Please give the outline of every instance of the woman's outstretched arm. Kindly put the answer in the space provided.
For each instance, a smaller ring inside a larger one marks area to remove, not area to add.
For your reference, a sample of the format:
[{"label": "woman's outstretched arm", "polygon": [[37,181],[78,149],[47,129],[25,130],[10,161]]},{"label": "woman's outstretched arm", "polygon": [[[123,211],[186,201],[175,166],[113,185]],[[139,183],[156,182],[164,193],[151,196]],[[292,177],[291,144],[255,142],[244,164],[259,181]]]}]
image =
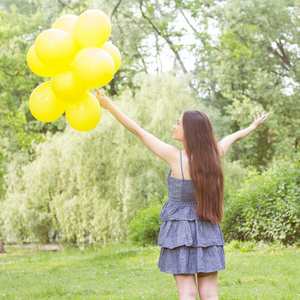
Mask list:
[{"label": "woman's outstretched arm", "polygon": [[244,138],[245,137],[253,131],[268,118],[268,112],[265,116],[264,111],[260,117],[258,112],[256,117],[254,114],[254,122],[248,127],[242,130],[236,132],[227,136],[218,143],[218,144],[221,148],[224,151],[221,151],[221,157],[223,157],[233,143]]},{"label": "woman's outstretched arm", "polygon": [[101,93],[96,88],[97,96],[98,100],[101,106],[109,111],[123,126],[138,137],[152,152],[165,161],[171,165],[174,160],[178,157],[178,150],[173,146],[165,143],[160,140],[148,132],[144,130],[135,122],[118,109],[112,102],[108,97]]}]

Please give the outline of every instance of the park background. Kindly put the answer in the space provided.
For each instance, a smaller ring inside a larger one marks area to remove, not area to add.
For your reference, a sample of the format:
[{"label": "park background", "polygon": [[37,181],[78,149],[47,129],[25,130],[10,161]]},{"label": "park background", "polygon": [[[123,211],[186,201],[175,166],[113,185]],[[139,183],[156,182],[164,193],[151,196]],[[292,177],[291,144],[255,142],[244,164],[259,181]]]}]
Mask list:
[{"label": "park background", "polygon": [[[103,109],[100,124],[90,132],[78,132],[68,126],[64,116],[52,123],[38,122],[30,113],[28,103],[32,90],[47,79],[36,76],[27,66],[26,55],[39,33],[51,27],[59,15],[70,13],[78,15],[89,8],[96,8],[106,12],[112,23],[112,33],[110,39],[122,52],[122,65],[113,80],[101,90],[111,97],[117,106],[145,129],[164,141],[179,147],[179,143],[172,141],[172,126],[185,109],[199,109],[205,112],[211,120],[218,140],[233,132],[250,126],[255,112],[270,112],[267,121],[249,136],[233,145],[223,161],[225,177],[225,216],[222,227],[226,242],[234,249],[253,249],[258,245],[292,252],[291,258],[299,256],[300,224],[299,184],[300,90],[300,2],[289,0],[230,0],[226,1],[108,0],[99,1],[65,0],[0,0],[0,165],[0,246],[9,253],[1,256],[9,261],[8,255],[15,251],[10,245],[36,242],[41,244],[58,243],[88,251],[92,247],[103,249],[132,242],[136,250],[155,243],[159,226],[158,212],[167,198],[166,175],[169,167],[156,157],[134,136],[126,130]],[[282,295],[283,299],[298,299],[296,293]],[[290,274],[300,274],[298,269]]]}]

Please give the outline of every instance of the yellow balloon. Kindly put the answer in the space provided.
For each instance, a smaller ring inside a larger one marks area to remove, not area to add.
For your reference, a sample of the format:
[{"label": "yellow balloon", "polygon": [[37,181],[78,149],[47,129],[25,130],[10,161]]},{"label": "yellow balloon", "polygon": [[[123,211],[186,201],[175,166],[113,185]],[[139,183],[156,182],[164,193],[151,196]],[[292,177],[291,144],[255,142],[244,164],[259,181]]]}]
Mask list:
[{"label": "yellow balloon", "polygon": [[89,92],[85,92],[83,96],[77,101],[67,106],[66,111],[66,118],[71,127],[79,131],[87,131],[92,129],[97,126],[100,120],[101,116],[101,107],[98,101],[94,95]]},{"label": "yellow balloon", "polygon": [[56,72],[55,68],[51,66],[47,66],[40,61],[36,55],[34,45],[32,45],[29,50],[27,54],[27,62],[29,67],[36,75],[44,77],[53,77]]},{"label": "yellow balloon", "polygon": [[88,10],[84,12],[79,16],[75,25],[74,32],[74,38],[82,48],[89,47],[99,47],[105,43],[108,39],[110,35],[111,31],[111,23],[109,17],[105,13],[100,10],[92,9],[93,10]]},{"label": "yellow balloon", "polygon": [[82,96],[86,89],[86,85],[83,81],[76,77],[74,73],[73,66],[70,66],[70,67],[66,72],[58,73],[52,78],[52,88],[54,92],[57,97],[64,101],[71,102],[75,101]]},{"label": "yellow balloon", "polygon": [[60,29],[48,29],[39,34],[36,40],[35,45],[35,52],[40,61],[46,65],[57,67],[67,66],[71,64],[75,56],[77,51],[77,47],[75,42],[72,36],[68,33]]},{"label": "yellow balloon", "polygon": [[75,26],[75,24],[78,18],[78,16],[71,14],[67,14],[62,16],[57,19],[56,20],[52,28],[64,30],[65,31],[71,35],[73,35],[73,31]]},{"label": "yellow balloon", "polygon": [[65,107],[64,103],[60,99],[56,97],[51,87],[51,82],[49,81],[42,84],[35,88],[30,97],[29,102],[29,108],[33,116],[38,120],[44,122],[51,122],[56,120],[64,113]]},{"label": "yellow balloon", "polygon": [[115,71],[115,67],[114,62],[111,56],[104,50],[97,47],[89,47],[85,48],[78,52],[74,59],[74,70],[77,77],[85,82],[89,86],[96,87],[100,87],[105,85],[113,79]]},{"label": "yellow balloon", "polygon": [[86,89],[89,93],[90,92],[94,89],[92,88],[96,88],[94,86],[90,85],[88,85]]},{"label": "yellow balloon", "polygon": [[114,61],[115,65],[115,73],[117,72],[120,66],[121,62],[121,56],[120,52],[116,46],[109,42],[106,42],[105,44],[100,47],[110,54]]}]

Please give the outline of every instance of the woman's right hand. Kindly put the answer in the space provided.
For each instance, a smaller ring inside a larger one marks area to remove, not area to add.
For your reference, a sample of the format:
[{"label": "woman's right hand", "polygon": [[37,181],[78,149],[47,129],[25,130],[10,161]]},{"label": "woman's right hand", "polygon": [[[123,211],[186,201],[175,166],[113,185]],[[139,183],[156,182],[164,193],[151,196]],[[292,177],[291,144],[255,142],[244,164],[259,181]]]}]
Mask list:
[{"label": "woman's right hand", "polygon": [[258,112],[256,117],[254,114],[254,122],[250,125],[250,129],[251,128],[255,129],[266,120],[269,114],[268,112],[265,116],[264,111],[260,117],[259,113]]},{"label": "woman's right hand", "polygon": [[95,89],[97,93],[97,98],[101,107],[105,108],[103,109],[108,109],[113,105],[111,100],[103,93],[100,93],[98,89],[96,87]]}]

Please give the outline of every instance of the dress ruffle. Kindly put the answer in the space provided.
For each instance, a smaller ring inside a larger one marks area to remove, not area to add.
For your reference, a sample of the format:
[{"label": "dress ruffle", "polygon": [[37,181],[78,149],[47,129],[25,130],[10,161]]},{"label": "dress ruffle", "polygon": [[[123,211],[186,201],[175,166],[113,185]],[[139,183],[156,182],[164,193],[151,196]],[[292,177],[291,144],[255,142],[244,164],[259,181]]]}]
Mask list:
[{"label": "dress ruffle", "polygon": [[158,239],[158,245],[162,247],[160,255],[158,267],[164,272],[174,274],[194,274],[200,272],[208,273],[218,271],[225,268],[225,256],[223,247],[224,243],[223,235],[220,225],[205,221],[200,219],[195,213],[196,207],[196,202],[186,202],[172,201],[168,200],[163,207],[159,215],[163,222],[162,222]]},{"label": "dress ruffle", "polygon": [[162,222],[159,235],[158,242],[159,246],[171,249],[182,246],[195,247],[200,247],[219,246],[224,245],[223,235],[220,226],[213,223],[197,219],[193,221],[183,220],[174,220],[166,221]]},{"label": "dress ruffle", "polygon": [[213,246],[205,248],[199,247],[187,247],[183,246],[174,249],[162,248],[161,249],[158,265],[161,271],[172,274],[194,274],[202,272],[207,273],[213,272],[225,269],[225,258],[224,251],[222,246]]}]

